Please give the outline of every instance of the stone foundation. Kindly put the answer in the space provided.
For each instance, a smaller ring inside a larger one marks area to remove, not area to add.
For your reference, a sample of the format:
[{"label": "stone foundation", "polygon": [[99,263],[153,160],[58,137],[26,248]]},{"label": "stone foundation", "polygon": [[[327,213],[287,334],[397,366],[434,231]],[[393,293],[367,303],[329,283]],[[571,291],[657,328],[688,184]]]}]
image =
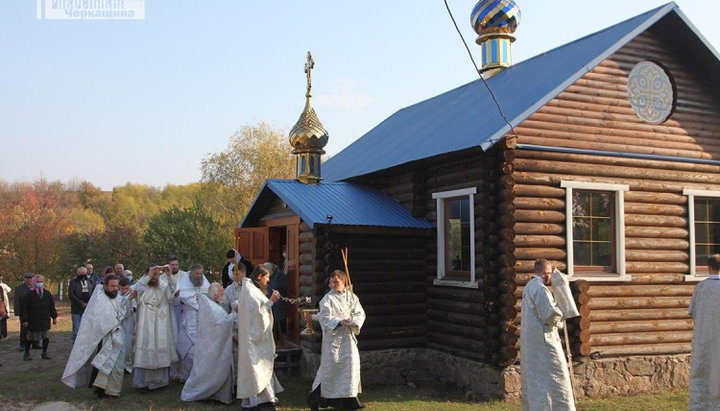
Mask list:
[{"label": "stone foundation", "polygon": [[[435,350],[423,348],[410,348],[361,352],[362,386],[407,384],[414,385],[442,382],[453,385],[467,392],[468,399],[477,400],[489,398],[500,398],[512,401],[519,400],[521,391],[520,366],[514,365],[503,369]],[[648,393],[674,389],[687,389],[689,381],[689,354],[677,355],[638,356],[601,359],[574,363],[575,389],[577,397],[597,397],[619,394]],[[320,355],[305,349],[301,365],[301,375],[307,379],[314,379],[320,360]]]}]

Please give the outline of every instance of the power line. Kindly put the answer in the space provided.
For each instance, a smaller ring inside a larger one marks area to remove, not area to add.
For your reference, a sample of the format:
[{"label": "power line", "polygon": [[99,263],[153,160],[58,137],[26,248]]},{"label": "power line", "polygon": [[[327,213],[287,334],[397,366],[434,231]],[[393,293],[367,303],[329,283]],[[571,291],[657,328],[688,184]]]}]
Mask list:
[{"label": "power line", "polygon": [[499,113],[505,122],[510,128],[510,130],[515,137],[519,138],[512,124],[510,123],[502,109],[500,104],[492,90],[478,67],[461,31],[458,26],[449,6],[447,0],[443,0],[447,11],[457,32],[460,37],[463,44],[476,71],[483,83],[486,87],[489,93],[497,108]]}]

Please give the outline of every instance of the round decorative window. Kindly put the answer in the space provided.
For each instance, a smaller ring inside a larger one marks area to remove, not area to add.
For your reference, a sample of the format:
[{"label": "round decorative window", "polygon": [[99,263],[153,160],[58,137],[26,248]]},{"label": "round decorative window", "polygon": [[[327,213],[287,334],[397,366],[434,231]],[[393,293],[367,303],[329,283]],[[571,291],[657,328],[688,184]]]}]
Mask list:
[{"label": "round decorative window", "polygon": [[637,64],[631,71],[628,77],[627,92],[629,102],[637,116],[644,121],[651,124],[658,124],[667,120],[671,115],[675,105],[675,94],[672,81],[668,74],[662,67],[655,63],[650,61],[644,61]]}]

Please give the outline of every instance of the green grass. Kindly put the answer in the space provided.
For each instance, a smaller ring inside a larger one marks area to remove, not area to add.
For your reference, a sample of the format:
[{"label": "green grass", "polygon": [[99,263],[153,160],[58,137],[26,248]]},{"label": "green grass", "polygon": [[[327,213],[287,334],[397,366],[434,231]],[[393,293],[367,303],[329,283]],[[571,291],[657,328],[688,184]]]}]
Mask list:
[{"label": "green grass", "polygon": [[[0,402],[5,404],[38,403],[49,401],[62,401],[93,410],[190,410],[237,409],[238,404],[227,405],[214,402],[199,402],[187,403],[180,401],[180,393],[182,386],[178,383],[173,383],[167,388],[144,394],[131,387],[131,377],[126,375],[121,399],[96,400],[90,389],[71,389],[60,383],[61,366],[36,372],[4,376],[0,381]],[[421,387],[416,389],[406,386],[398,387],[376,387],[368,389],[360,398],[367,406],[367,410],[426,411],[455,410],[459,411],[468,410],[508,411],[521,409],[520,405],[498,401],[484,402],[469,402],[464,400],[462,393],[449,389],[434,387]],[[687,410],[687,392],[671,392],[651,395],[620,396],[596,400],[583,400],[578,405],[579,410],[607,411],[638,410]],[[282,379],[285,391],[279,395],[280,401],[280,410],[304,410],[304,400],[310,386],[310,381]]]},{"label": "green grass", "polygon": [[[21,362],[16,368],[23,372],[10,372],[8,360],[0,370],[0,403],[10,405],[32,405],[50,401],[65,401],[84,409],[101,410],[188,410],[239,409],[239,403],[229,405],[213,402],[199,402],[187,403],[180,400],[181,384],[173,382],[166,388],[145,394],[131,387],[131,375],[126,375],[121,398],[98,400],[90,389],[84,388],[72,390],[60,382],[64,364],[43,367],[25,371]],[[466,410],[481,411],[521,411],[520,404],[497,401],[479,402],[467,401],[463,391],[443,385],[422,385],[416,389],[406,386],[378,387],[366,387],[360,398],[367,406],[366,410],[421,411],[462,411]],[[578,410],[598,411],[687,410],[687,391],[646,395],[619,396],[590,400],[580,400]],[[306,410],[305,401],[312,382],[299,379],[280,378],[285,391],[279,395],[280,403],[279,410]],[[67,324],[62,322],[54,330],[52,340],[69,339],[69,332],[60,330],[67,329]],[[5,354],[19,360],[19,354]]]}]

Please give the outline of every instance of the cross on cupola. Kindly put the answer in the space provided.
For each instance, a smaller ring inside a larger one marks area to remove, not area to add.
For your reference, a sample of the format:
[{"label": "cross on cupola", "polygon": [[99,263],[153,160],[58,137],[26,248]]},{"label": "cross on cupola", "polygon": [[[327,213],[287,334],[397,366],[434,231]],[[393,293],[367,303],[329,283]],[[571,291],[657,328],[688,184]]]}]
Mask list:
[{"label": "cross on cupola", "polygon": [[312,70],[314,67],[314,61],[309,50],[307,53],[307,61],[305,64],[305,70],[307,81],[307,86],[306,97],[309,98],[311,97],[312,79]]},{"label": "cross on cupola", "polygon": [[321,178],[321,156],[326,153],[323,149],[329,138],[328,133],[320,121],[311,103],[312,71],[314,68],[315,63],[310,52],[308,50],[304,71],[306,75],[307,82],[305,107],[298,120],[289,133],[289,141],[293,148],[293,152],[296,156],[296,179],[301,182],[307,184],[316,184],[320,182]]}]

